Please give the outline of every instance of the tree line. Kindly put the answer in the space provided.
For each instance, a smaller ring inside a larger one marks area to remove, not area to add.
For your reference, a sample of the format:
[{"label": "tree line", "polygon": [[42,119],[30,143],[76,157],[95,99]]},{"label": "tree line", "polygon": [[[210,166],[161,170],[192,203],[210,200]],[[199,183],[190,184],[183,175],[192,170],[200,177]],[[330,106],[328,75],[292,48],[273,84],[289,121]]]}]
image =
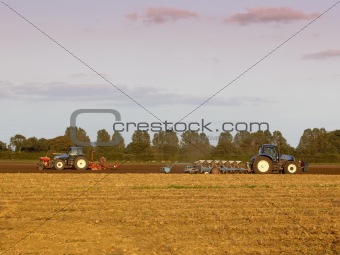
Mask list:
[{"label": "tree line", "polygon": [[[329,132],[322,128],[315,128],[313,129],[306,129],[300,139],[298,146],[294,148],[288,144],[280,131],[262,131],[252,132],[244,131],[236,133],[234,137],[230,132],[223,132],[219,134],[218,141],[216,146],[211,145],[209,138],[205,133],[200,133],[196,131],[184,131],[180,137],[173,131],[162,131],[155,133],[152,138],[147,131],[140,131],[136,130],[132,135],[131,142],[126,145],[124,139],[119,132],[115,131],[112,135],[105,129],[97,131],[97,142],[102,142],[119,141],[113,146],[101,147],[103,146],[85,146],[84,151],[89,156],[94,148],[96,157],[103,156],[109,160],[144,161],[176,161],[189,162],[203,158],[206,159],[220,159],[247,160],[256,153],[259,145],[264,144],[273,144],[277,145],[281,153],[290,154],[311,162],[340,162],[340,130],[331,131]],[[71,138],[70,126],[65,131],[64,135],[50,139],[31,137],[27,138],[21,134],[17,134],[10,138],[10,143],[6,144],[0,141],[0,159],[34,159],[43,154],[52,157],[54,152],[66,152],[70,146],[74,145]],[[77,127],[75,133],[78,141],[85,142],[90,142],[90,138],[84,129]]]}]

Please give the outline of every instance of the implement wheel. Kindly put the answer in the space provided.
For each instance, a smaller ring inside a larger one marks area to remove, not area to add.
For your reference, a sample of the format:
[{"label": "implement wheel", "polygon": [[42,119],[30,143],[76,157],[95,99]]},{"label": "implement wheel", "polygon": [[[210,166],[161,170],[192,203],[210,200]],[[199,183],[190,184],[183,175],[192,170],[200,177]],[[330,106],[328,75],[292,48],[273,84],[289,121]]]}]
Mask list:
[{"label": "implement wheel", "polygon": [[78,170],[86,170],[88,167],[88,162],[87,158],[83,156],[80,156],[76,158],[74,162],[74,167]]},{"label": "implement wheel", "polygon": [[272,160],[268,158],[263,156],[260,156],[256,158],[253,165],[254,171],[255,173],[260,174],[267,174],[272,172],[273,166]]},{"label": "implement wheel", "polygon": [[37,165],[37,169],[41,171],[44,169],[44,165],[43,162],[39,162]]},{"label": "implement wheel", "polygon": [[220,172],[218,168],[214,167],[215,168],[212,168],[210,173],[213,174],[219,174]]},{"label": "implement wheel", "polygon": [[289,174],[296,174],[301,172],[301,170],[297,164],[298,163],[292,162],[294,161],[291,161],[287,162],[284,168],[284,173]]}]

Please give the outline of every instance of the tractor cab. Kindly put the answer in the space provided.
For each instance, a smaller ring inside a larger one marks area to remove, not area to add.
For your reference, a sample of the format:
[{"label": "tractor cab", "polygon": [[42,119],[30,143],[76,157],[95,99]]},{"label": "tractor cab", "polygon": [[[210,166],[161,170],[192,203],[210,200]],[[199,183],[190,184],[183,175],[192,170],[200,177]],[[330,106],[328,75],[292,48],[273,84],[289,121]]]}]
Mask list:
[{"label": "tractor cab", "polygon": [[73,147],[75,146],[69,148],[68,155],[77,156],[84,155],[83,150],[83,148],[81,147]]},{"label": "tractor cab", "polygon": [[279,159],[279,154],[275,145],[269,144],[264,144],[260,146],[259,147],[258,156],[265,156],[269,157],[275,162],[277,162]]},{"label": "tractor cab", "polygon": [[74,159],[80,156],[84,156],[83,149],[82,147],[77,147],[73,146],[71,147],[70,147],[68,152],[68,156],[67,160],[68,160],[70,164],[73,164]]},{"label": "tractor cab", "polygon": [[84,156],[83,149],[82,147],[78,147],[72,146],[71,148],[70,146],[68,153],[66,154],[61,154],[57,155],[54,159],[71,160],[72,160],[78,156]]}]

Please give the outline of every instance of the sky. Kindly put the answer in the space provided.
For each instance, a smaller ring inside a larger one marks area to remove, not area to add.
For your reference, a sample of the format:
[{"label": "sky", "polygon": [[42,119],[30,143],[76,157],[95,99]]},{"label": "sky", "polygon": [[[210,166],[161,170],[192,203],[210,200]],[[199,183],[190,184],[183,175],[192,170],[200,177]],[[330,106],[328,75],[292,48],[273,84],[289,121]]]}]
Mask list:
[{"label": "sky", "polygon": [[[324,128],[329,131],[340,128],[339,110],[340,74],[340,4],[333,0],[313,1],[238,1],[204,0],[171,1],[153,0],[79,1],[5,0],[0,2],[0,116],[0,141],[8,143],[11,136],[22,134],[27,137],[52,138],[63,134],[70,121],[71,114],[78,109],[114,109],[121,114],[121,122],[150,123],[163,121],[174,122],[211,122],[205,133],[215,145],[223,123],[231,123],[241,130],[249,128],[251,122],[268,123],[270,131],[280,130],[290,145],[296,147],[304,130],[308,128]],[[109,114],[80,114],[76,123],[87,131],[93,142],[96,138],[96,131],[104,128],[112,135],[115,118]],[[121,133],[128,144],[132,135],[131,131]]]}]

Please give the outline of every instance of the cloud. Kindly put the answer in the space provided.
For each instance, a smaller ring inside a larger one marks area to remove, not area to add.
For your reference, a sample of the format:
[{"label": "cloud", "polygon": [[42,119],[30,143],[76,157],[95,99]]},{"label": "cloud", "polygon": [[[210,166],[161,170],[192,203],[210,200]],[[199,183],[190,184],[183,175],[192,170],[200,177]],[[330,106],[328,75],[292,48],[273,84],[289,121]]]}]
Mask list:
[{"label": "cloud", "polygon": [[109,86],[105,87],[104,85],[90,85],[70,84],[62,82],[40,83],[32,83],[14,84],[7,82],[0,82],[0,89],[2,93],[0,93],[0,98],[3,99],[28,100],[49,101],[55,101],[78,100],[97,100],[106,99],[107,97],[104,93],[114,93],[111,91],[109,91]]},{"label": "cloud", "polygon": [[330,49],[328,50],[327,50],[319,52],[309,54],[305,54],[303,57],[303,59],[327,59],[331,58],[340,57],[340,49]]},{"label": "cloud", "polygon": [[291,9],[293,8],[285,7],[276,8],[268,7],[261,7],[257,8],[250,8],[246,10],[248,12],[235,14],[225,19],[225,23],[237,23],[241,25],[246,25],[256,23],[268,23],[272,22],[281,23],[285,23],[293,21],[304,20],[315,18],[320,14],[316,14],[318,13],[307,14],[302,11]]},{"label": "cloud", "polygon": [[131,13],[126,15],[126,19],[127,17],[130,21],[131,20],[135,21],[139,19],[139,17],[138,13],[134,12],[136,13]]},{"label": "cloud", "polygon": [[81,30],[84,32],[89,33],[96,32],[98,29],[87,27],[85,27]]},{"label": "cloud", "polygon": [[[82,78],[89,78],[93,77],[98,78],[98,74],[91,72],[87,73],[74,73],[69,76],[72,78],[77,78],[75,79]],[[106,76],[108,75],[104,73],[99,73],[100,75],[105,77]]]},{"label": "cloud", "polygon": [[[15,84],[0,81],[0,99],[19,100],[26,100],[39,102],[48,101],[92,101],[99,101],[114,102],[118,105],[128,105],[137,106],[133,101],[114,87],[106,84],[89,84],[85,85],[81,84],[56,83],[33,83]],[[176,92],[149,86],[131,87],[123,85],[118,85],[122,91],[145,107],[156,106],[166,106],[175,104],[182,105],[188,105],[197,106],[207,100],[206,96],[176,93]],[[227,97],[217,96],[207,104],[213,105],[230,106],[250,106],[266,103],[272,103],[267,99],[259,97]]]},{"label": "cloud", "polygon": [[183,19],[196,18],[200,16],[197,13],[187,10],[173,8],[161,7],[153,7],[145,10],[144,13],[140,14],[136,13],[136,12],[128,14],[125,16],[130,20],[135,21],[140,19],[144,19],[142,20],[147,23],[160,24],[172,21],[175,21]]}]

